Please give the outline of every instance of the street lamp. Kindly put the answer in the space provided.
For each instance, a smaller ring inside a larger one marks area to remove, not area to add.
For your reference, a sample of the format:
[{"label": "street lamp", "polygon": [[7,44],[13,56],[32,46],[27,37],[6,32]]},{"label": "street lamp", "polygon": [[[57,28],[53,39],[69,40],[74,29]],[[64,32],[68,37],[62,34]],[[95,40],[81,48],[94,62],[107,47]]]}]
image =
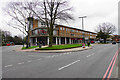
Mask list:
[{"label": "street lamp", "polygon": [[83,19],[87,17],[88,16],[84,16],[82,17],[78,17],[82,19],[82,26],[82,30],[84,30],[84,20]]},{"label": "street lamp", "polygon": [[[84,20],[83,19],[87,17],[88,16],[81,16],[83,17],[78,17],[82,19],[82,26],[82,30],[84,30]],[[84,43],[85,43],[84,33],[83,35]]]},{"label": "street lamp", "polygon": [[23,48],[24,46],[24,27],[23,29]]}]

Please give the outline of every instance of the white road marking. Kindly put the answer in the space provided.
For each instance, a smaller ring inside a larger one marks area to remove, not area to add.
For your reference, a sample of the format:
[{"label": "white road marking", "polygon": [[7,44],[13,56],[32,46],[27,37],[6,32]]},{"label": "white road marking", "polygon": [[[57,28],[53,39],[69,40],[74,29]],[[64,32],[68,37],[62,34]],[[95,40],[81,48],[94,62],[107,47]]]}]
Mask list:
[{"label": "white road marking", "polygon": [[61,57],[63,54],[60,54]]},{"label": "white road marking", "polygon": [[77,60],[77,61],[71,63],[58,69],[59,70],[61,70],[74,64],[80,61],[81,60]]},{"label": "white road marking", "polygon": [[68,53],[63,53],[66,54]]},{"label": "white road marking", "polygon": [[65,53],[68,54],[70,53]]},{"label": "white road marking", "polygon": [[52,56],[48,56],[45,58],[50,58]]},{"label": "white road marking", "polygon": [[7,73],[9,70],[6,70]]},{"label": "white road marking", "polygon": [[32,60],[27,61],[30,62],[32,62]]},{"label": "white road marking", "polygon": [[54,55],[50,57],[52,58],[56,56],[54,56]]},{"label": "white road marking", "polygon": [[42,59],[38,59],[36,60],[40,60]]},{"label": "white road marking", "polygon": [[59,55],[54,55],[57,57]]},{"label": "white road marking", "polygon": [[17,63],[20,64],[24,64],[24,62],[20,62],[22,63]]},{"label": "white road marking", "polygon": [[95,54],[94,52],[93,54],[91,54],[85,57],[89,57]]},{"label": "white road marking", "polygon": [[6,65],[8,66],[4,66],[7,67],[12,67],[14,65]]}]

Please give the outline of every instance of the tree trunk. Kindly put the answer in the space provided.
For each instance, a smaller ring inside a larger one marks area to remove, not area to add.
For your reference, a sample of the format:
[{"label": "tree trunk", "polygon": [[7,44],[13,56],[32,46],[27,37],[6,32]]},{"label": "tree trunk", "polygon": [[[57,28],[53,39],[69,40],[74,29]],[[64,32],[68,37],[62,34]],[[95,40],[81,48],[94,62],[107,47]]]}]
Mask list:
[{"label": "tree trunk", "polygon": [[29,32],[27,37],[26,44],[26,48],[30,47],[29,42],[29,37],[30,39],[29,35],[30,37]]},{"label": "tree trunk", "polygon": [[51,33],[49,36],[49,47],[52,47],[53,37],[53,35]]},{"label": "tree trunk", "polygon": [[27,35],[27,39],[26,42],[27,40],[26,44],[26,48],[30,47],[30,41],[29,43],[30,35],[30,29],[27,34],[29,35]]},{"label": "tree trunk", "polygon": [[49,47],[52,47],[53,39],[53,25],[51,23],[50,27],[49,38]]},{"label": "tree trunk", "polygon": [[104,38],[104,43],[106,43],[106,38]]}]

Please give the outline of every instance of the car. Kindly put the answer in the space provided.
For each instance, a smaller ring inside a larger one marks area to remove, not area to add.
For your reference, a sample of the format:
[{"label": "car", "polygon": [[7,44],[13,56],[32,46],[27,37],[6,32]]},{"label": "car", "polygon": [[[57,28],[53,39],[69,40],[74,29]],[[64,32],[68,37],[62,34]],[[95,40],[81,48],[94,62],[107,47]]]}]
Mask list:
[{"label": "car", "polygon": [[112,42],[112,44],[116,44],[116,42]]},{"label": "car", "polygon": [[96,43],[93,41],[91,41],[91,43]]},{"label": "car", "polygon": [[15,45],[14,42],[10,42],[10,45],[14,46]]},{"label": "car", "polygon": [[120,41],[116,42],[119,43],[120,43]]},{"label": "car", "polygon": [[5,45],[7,46],[13,46],[14,44],[14,42],[10,42]]},{"label": "car", "polygon": [[10,46],[10,43],[7,43],[6,46]]}]

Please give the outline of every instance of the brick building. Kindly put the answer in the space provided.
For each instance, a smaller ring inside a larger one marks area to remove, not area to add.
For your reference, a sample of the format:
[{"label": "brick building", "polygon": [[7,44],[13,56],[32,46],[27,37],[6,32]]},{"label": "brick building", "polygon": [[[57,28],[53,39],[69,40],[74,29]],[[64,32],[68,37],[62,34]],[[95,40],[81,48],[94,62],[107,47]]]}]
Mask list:
[{"label": "brick building", "polygon": [[[64,44],[75,44],[80,43],[84,41],[91,40],[95,40],[96,38],[96,36],[97,34],[93,32],[83,30],[79,29],[66,26],[60,25],[54,25],[53,38],[53,44],[59,45]],[[39,41],[41,41],[45,43],[45,45],[48,45],[49,43],[49,36],[47,32],[47,27],[44,22],[40,21],[36,19],[32,19],[34,20],[31,20],[31,27],[30,38],[30,42],[33,46],[34,45]]]}]

